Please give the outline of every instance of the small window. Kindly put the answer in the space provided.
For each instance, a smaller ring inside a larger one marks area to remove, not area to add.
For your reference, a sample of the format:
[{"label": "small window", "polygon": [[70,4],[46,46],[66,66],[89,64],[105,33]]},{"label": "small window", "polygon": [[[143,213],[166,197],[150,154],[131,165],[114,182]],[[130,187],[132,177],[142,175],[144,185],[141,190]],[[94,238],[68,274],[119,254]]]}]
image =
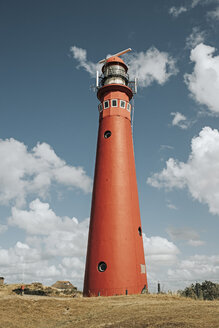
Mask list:
[{"label": "small window", "polygon": [[139,236],[142,236],[142,230],[140,226],[138,229]]},{"label": "small window", "polygon": [[105,100],[107,101],[104,101],[104,109],[110,108],[109,107],[109,100]]},{"label": "small window", "polygon": [[101,111],[102,113],[103,108],[102,104],[99,104],[98,108],[100,113]]},{"label": "small window", "polygon": [[121,108],[125,108],[125,101],[121,100],[120,101],[120,106]]},{"label": "small window", "polygon": [[118,107],[118,103],[117,99],[113,99],[112,101],[111,99],[111,103],[112,107]]},{"label": "small window", "polygon": [[111,131],[107,130],[106,132],[105,130],[104,137],[105,139],[109,138],[111,135]]},{"label": "small window", "polygon": [[131,106],[128,102],[127,107],[127,109],[130,113],[131,107]]},{"label": "small window", "polygon": [[144,274],[146,273],[146,265],[142,264],[140,264],[141,269],[141,273]]},{"label": "small window", "polygon": [[107,268],[107,264],[104,262],[100,262],[98,265],[98,271],[100,272],[104,272]]}]

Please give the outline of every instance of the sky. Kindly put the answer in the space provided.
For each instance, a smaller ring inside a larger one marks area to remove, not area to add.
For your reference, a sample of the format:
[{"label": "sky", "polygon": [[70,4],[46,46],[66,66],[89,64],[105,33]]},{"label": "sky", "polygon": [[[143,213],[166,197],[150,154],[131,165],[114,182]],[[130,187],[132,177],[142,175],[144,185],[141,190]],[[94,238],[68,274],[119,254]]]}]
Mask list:
[{"label": "sky", "polygon": [[95,71],[100,69],[99,60],[129,47],[133,50],[122,57],[128,66],[131,79],[138,78],[138,92],[134,98],[133,136],[138,187],[149,290],[154,293],[159,280],[163,291],[180,289],[196,281],[201,282],[205,280],[219,281],[219,71],[219,41],[218,37],[219,17],[219,0],[174,0],[100,1],[40,0],[36,1],[24,0],[0,0],[0,219],[0,276],[5,277],[6,283],[39,281],[49,286],[57,280],[68,280],[82,290],[91,202],[98,126],[98,102],[95,91]]}]

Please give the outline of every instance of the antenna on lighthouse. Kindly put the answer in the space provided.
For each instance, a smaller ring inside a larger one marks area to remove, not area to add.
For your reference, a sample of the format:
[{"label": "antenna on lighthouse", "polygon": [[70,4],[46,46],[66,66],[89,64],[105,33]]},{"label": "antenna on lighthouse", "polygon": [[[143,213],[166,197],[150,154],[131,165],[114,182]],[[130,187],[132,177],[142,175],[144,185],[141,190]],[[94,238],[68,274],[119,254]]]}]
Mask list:
[{"label": "antenna on lighthouse", "polygon": [[137,83],[138,81],[136,77],[135,76],[134,89],[134,93],[137,94]]},{"label": "antenna on lighthouse", "polygon": [[118,57],[132,50],[133,49],[130,48],[126,49],[120,52],[113,55],[108,58],[103,59],[99,61],[99,64],[101,64],[105,62],[106,62],[106,60],[112,57]]},{"label": "antenna on lighthouse", "polygon": [[99,86],[99,73],[100,72],[96,71],[96,86],[97,90]]}]

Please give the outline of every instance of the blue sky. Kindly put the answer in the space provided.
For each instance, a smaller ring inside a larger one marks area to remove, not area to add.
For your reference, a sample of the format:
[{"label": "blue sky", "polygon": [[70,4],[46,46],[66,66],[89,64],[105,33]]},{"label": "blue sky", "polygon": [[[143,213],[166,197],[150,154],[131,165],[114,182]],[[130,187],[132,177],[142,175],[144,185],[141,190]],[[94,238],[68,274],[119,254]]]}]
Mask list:
[{"label": "blue sky", "polygon": [[193,282],[207,280],[218,281],[219,271],[218,233],[219,223],[219,130],[219,55],[218,50],[219,0],[211,0],[121,1],[117,2],[87,1],[13,1],[7,0],[0,3],[0,43],[1,47],[0,76],[1,97],[0,104],[0,276],[4,276],[7,283],[21,281],[39,281],[50,284],[59,279],[68,280],[82,289],[96,148],[98,121],[98,101],[92,87],[98,61],[106,56],[130,47],[134,50],[123,57],[129,67],[130,76],[138,78],[138,92],[134,100],[135,109],[133,133],[137,176],[146,261],[150,290],[154,292],[158,280],[164,290],[181,288]]}]

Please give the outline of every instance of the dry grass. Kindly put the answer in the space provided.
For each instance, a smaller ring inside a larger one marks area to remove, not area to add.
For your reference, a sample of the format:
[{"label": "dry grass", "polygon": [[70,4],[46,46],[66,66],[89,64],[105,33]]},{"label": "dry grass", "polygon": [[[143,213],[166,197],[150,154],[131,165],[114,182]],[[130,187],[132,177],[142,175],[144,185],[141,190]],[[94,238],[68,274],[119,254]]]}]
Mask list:
[{"label": "dry grass", "polygon": [[146,295],[124,296],[88,298],[59,298],[36,296],[0,295],[0,328],[55,328],[64,327],[68,328],[81,327],[96,327],[142,327],[165,328],[176,327],[219,328],[219,301],[197,301],[176,296],[160,295]]}]

